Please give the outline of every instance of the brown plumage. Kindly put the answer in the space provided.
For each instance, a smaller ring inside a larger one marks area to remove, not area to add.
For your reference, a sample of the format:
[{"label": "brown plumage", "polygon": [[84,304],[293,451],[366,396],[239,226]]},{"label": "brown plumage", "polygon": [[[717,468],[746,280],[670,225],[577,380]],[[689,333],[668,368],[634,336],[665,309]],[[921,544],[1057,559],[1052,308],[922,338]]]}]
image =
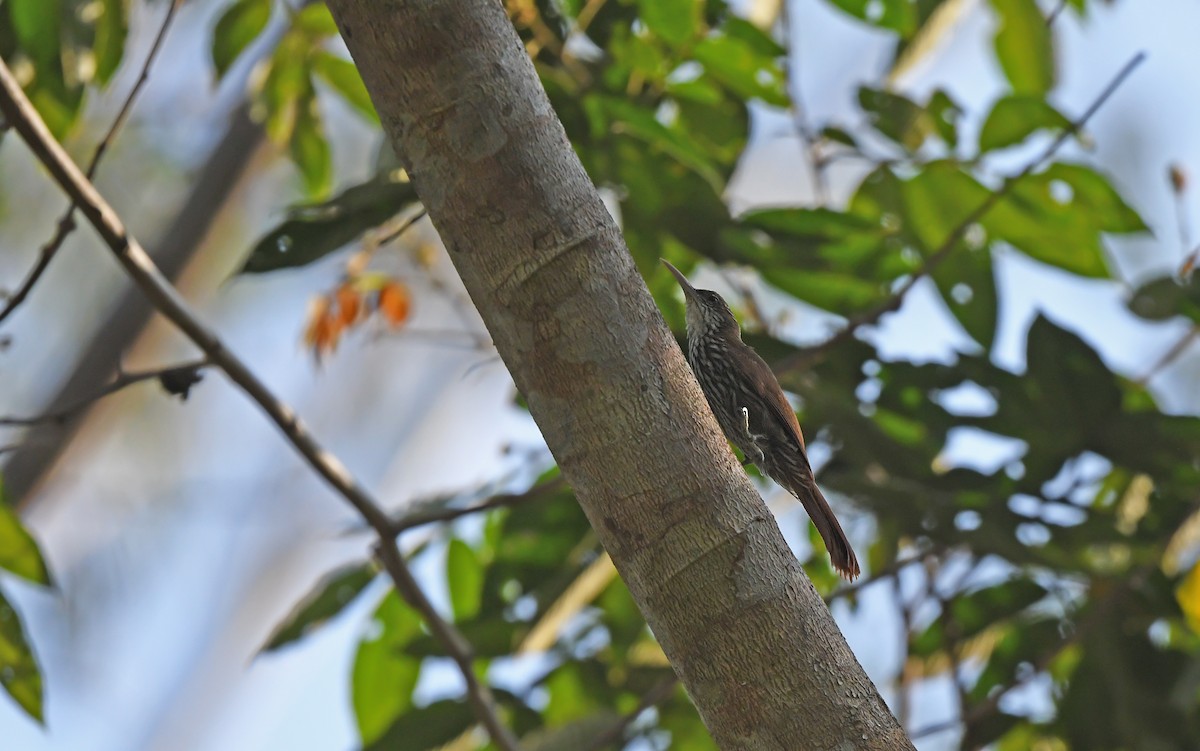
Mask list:
[{"label": "brown plumage", "polygon": [[714,291],[695,289],[676,268],[664,260],[685,293],[687,326],[687,359],[705,395],[711,410],[727,438],[745,454],[746,458],[800,501],[817,528],[829,552],[832,565],[842,576],[852,580],[860,574],[860,567],[849,541],[833,512],[817,485],[807,457],[803,435],[797,418],[772,371],[758,353],[742,341],[738,323],[722,297]]}]

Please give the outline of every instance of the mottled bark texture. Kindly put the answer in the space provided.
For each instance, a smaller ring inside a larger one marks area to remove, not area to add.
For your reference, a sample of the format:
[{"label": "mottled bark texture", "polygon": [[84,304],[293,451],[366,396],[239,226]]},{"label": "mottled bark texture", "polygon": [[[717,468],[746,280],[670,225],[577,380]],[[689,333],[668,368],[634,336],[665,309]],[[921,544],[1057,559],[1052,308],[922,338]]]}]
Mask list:
[{"label": "mottled bark texture", "polygon": [[397,152],[404,155],[423,202],[568,481],[721,749],[901,749],[912,748],[782,539],[777,525],[727,447],[681,354],[651,298],[615,226],[570,145],[499,0],[328,0]]}]

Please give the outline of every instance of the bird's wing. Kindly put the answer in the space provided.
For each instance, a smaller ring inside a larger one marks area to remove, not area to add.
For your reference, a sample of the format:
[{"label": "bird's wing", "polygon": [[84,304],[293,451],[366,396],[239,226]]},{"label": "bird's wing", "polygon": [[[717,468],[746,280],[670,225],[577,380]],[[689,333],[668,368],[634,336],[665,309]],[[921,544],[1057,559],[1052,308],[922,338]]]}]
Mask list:
[{"label": "bird's wing", "polygon": [[746,366],[745,372],[752,388],[752,393],[759,395],[770,420],[778,425],[779,429],[792,435],[802,453],[806,448],[802,431],[795,413],[787,399],[772,370],[754,349],[743,343],[747,356],[744,362]]}]

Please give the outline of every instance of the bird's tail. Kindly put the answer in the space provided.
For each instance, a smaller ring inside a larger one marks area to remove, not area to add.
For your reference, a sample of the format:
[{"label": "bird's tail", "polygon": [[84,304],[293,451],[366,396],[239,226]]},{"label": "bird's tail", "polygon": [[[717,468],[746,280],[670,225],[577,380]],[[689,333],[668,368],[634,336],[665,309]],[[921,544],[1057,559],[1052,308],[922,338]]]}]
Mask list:
[{"label": "bird's tail", "polygon": [[807,480],[793,484],[796,486],[786,488],[799,500],[814,523],[829,553],[833,568],[842,576],[852,581],[860,575],[860,567],[849,540],[825,498],[813,480]]}]

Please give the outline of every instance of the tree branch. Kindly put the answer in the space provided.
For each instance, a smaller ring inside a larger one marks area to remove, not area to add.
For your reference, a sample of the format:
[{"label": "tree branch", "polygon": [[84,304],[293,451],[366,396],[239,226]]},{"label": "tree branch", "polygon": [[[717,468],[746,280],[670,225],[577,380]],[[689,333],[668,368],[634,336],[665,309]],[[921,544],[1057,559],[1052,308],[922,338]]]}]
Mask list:
[{"label": "tree branch", "polygon": [[391,535],[397,535],[417,527],[435,523],[452,521],[464,516],[498,508],[517,506],[543,497],[566,487],[566,481],[559,475],[553,479],[533,487],[523,493],[513,494],[497,494],[475,504],[463,507],[443,507],[424,510],[420,509],[405,514],[394,520],[391,525]]},{"label": "tree branch", "polygon": [[581,751],[598,751],[608,746],[622,741],[627,730],[637,719],[645,711],[665,701],[670,698],[678,682],[678,677],[673,674],[659,681],[646,692],[633,710],[624,715],[611,726],[594,737]]},{"label": "tree branch", "polygon": [[33,417],[22,417],[0,416],[0,426],[9,427],[38,425],[47,423],[62,424],[74,417],[96,401],[130,386],[149,380],[159,379],[167,391],[186,399],[188,390],[199,378],[199,371],[210,364],[207,359],[203,358],[191,362],[167,367],[129,373],[121,371],[114,380],[93,394],[75,403],[64,408]]},{"label": "tree branch", "polygon": [[1072,136],[1078,133],[1145,58],[1147,53],[1139,52],[1126,63],[1079,118],[1069,123],[1047,147],[1018,172],[1004,179],[1001,185],[954,227],[918,269],[911,273],[893,294],[873,308],[851,318],[841,330],[821,343],[785,358],[774,366],[777,373],[806,369],[822,359],[827,352],[853,337],[859,329],[877,323],[884,315],[899,310],[906,296],[919,281],[932,273],[956,248],[967,232],[1013,190],[1016,184],[1049,161]]},{"label": "tree branch", "polygon": [[[172,0],[144,62],[139,76],[127,96],[105,135],[96,146],[85,173],[88,180],[93,178],[101,160],[127,118],[137,96],[149,79],[149,70],[159,51],[178,8],[183,0]],[[73,201],[58,221],[55,235],[41,248],[37,261],[16,292],[9,296],[0,314],[0,324],[12,314],[25,300],[44,273],[62,245],[75,227],[74,213],[78,205]]]},{"label": "tree branch", "polygon": [[469,697],[481,723],[488,728],[496,745],[505,751],[517,751],[517,743],[498,718],[491,696],[475,677],[469,661],[459,661],[466,639],[430,609],[421,608],[429,605],[400,554],[388,516],[338,458],[322,447],[290,407],[279,400],[255,374],[194,314],[179,293],[162,274],[136,239],[128,233],[119,217],[51,135],[33,105],[29,102],[7,66],[0,60],[0,111],[96,230],[126,272],[153,305],[205,353],[207,361],[220,369],[261,408],[309,465],[365,519],[380,536],[377,549],[400,593],[426,616],[429,627],[458,662],[468,686]]}]

